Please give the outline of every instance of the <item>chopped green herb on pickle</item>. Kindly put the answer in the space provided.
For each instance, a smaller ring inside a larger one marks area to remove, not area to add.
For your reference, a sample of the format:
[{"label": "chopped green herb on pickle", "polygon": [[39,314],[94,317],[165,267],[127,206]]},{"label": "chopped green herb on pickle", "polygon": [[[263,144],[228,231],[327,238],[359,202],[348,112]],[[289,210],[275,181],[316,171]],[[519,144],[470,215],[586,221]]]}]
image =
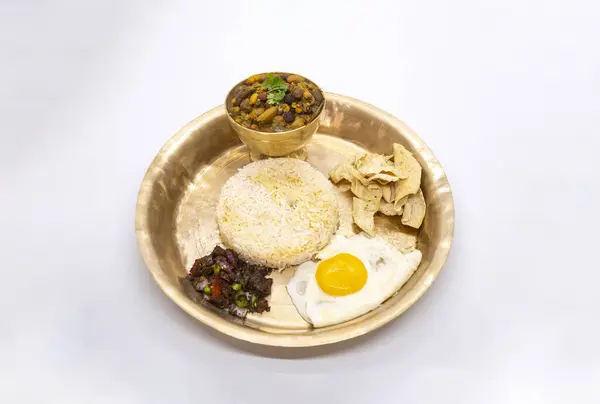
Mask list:
[{"label": "chopped green herb on pickle", "polygon": [[248,305],[248,303],[245,297],[241,296],[236,299],[236,305],[241,308],[246,308]]}]

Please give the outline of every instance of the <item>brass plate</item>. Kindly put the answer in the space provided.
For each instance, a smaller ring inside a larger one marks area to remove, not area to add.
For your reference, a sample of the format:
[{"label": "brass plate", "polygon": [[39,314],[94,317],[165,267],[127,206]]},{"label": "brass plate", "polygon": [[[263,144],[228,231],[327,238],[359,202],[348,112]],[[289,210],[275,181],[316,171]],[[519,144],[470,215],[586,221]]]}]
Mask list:
[{"label": "brass plate", "polygon": [[[399,218],[378,218],[376,222],[379,233],[398,246],[403,247],[415,241],[423,254],[423,259],[418,269],[401,290],[373,311],[346,323],[314,329],[300,318],[286,293],[285,286],[295,268],[286,269],[283,273],[273,272],[274,284],[271,297],[271,312],[260,315],[250,315],[244,322],[203,303],[198,302],[181,281],[194,260],[210,252],[219,239],[214,213],[221,186],[240,167],[249,162],[248,150],[239,140],[230,126],[223,105],[215,108],[186,125],[162,148],[150,166],[142,183],[138,198],[136,214],[136,231],[139,249],[150,272],[161,289],[186,312],[206,325],[233,337],[255,343],[276,346],[304,347],[333,343],[359,336],[384,325],[405,311],[428,289],[446,261],[452,242],[454,226],[454,206],[449,184],[441,165],[422,140],[400,120],[368,104],[345,96],[326,93],[327,101],[318,132],[308,145],[308,161],[324,173],[347,156],[363,150],[391,154],[393,142],[400,142],[413,153],[423,168],[422,188],[427,204],[427,215],[419,232],[402,227]],[[356,230],[351,224],[349,193],[342,194],[341,234],[351,234]]]}]

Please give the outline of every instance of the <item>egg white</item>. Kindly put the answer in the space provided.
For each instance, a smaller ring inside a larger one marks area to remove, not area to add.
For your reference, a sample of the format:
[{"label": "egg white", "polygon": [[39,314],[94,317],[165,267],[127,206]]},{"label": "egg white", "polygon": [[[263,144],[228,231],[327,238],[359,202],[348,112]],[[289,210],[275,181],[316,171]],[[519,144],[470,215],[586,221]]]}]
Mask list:
[{"label": "egg white", "polygon": [[[303,319],[317,327],[322,327],[348,321],[374,309],[400,289],[418,267],[422,257],[421,253],[417,250],[404,254],[388,243],[382,237],[370,237],[362,233],[351,237],[335,236],[331,243],[317,255],[317,262],[310,261],[300,265],[292,278],[288,283],[287,290],[296,308]],[[323,292],[317,282],[315,275],[319,261],[332,257],[341,253],[352,254],[363,262],[368,273],[368,278],[363,288],[355,293],[344,296],[332,296]]]}]

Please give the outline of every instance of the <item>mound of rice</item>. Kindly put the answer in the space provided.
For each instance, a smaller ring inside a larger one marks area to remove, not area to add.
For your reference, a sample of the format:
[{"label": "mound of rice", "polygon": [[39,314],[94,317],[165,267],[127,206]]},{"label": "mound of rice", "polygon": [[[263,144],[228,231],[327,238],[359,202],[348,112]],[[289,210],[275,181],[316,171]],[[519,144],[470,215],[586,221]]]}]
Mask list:
[{"label": "mound of rice", "polygon": [[300,264],[310,259],[328,243],[338,227],[339,213],[337,195],[332,185],[324,175],[305,162],[297,159],[278,158],[259,161],[246,165],[227,181],[222,189],[216,212],[221,239],[226,246],[235,250],[241,257],[251,262],[277,268]]}]

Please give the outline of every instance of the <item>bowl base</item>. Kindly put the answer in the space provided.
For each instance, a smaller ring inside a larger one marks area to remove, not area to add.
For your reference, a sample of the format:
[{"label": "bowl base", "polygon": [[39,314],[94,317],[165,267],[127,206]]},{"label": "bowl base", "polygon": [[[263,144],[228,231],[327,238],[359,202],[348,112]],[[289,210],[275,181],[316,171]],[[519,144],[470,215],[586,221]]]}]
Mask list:
[{"label": "bowl base", "polygon": [[[277,157],[294,158],[299,159],[303,161],[307,160],[308,154],[306,146],[287,155],[283,156],[279,156]],[[249,151],[250,161],[258,161],[264,159],[271,158],[271,157],[260,153]]]}]

